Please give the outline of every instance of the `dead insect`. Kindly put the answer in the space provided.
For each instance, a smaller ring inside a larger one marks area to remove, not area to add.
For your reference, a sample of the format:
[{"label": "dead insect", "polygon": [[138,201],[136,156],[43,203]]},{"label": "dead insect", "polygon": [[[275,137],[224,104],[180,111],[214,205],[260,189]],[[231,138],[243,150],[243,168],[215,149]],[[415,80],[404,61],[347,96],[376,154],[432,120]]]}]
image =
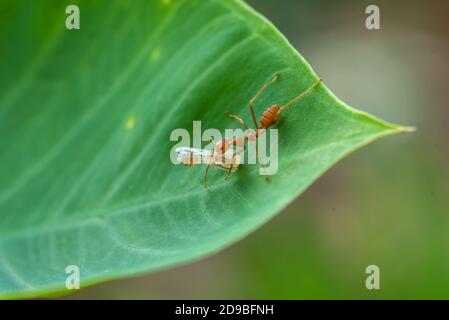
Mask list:
[{"label": "dead insect", "polygon": [[212,150],[191,148],[185,147],[174,149],[178,154],[177,161],[189,167],[201,164],[208,164],[205,171],[204,184],[205,188],[207,188],[207,178],[210,167],[213,166],[227,171],[228,173],[224,180],[226,180],[232,172],[236,171],[241,162],[241,153],[244,149],[244,147],[239,148],[239,151],[233,148],[229,148],[228,141],[224,139],[218,142],[217,142]]}]

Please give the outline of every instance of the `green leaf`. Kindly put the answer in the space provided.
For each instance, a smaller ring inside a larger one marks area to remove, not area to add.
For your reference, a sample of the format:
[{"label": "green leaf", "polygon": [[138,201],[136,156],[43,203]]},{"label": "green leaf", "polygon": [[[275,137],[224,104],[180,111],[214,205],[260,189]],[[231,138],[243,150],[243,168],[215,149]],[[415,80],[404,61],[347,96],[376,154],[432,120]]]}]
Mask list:
[{"label": "green leaf", "polygon": [[[255,104],[257,115],[274,103],[283,104],[310,86],[317,78],[308,64],[270,23],[238,0],[66,1],[26,1],[8,0],[0,4],[1,77],[0,116],[0,296],[6,298],[45,295],[65,291],[67,265],[80,266],[81,286],[159,269],[193,260],[215,252],[237,241],[269,220],[336,162],[353,151],[378,138],[406,130],[350,108],[334,96],[323,84],[285,112],[275,128],[279,129],[279,171],[267,182],[257,174],[257,166],[243,165],[225,182],[223,171],[212,169],[207,190],[202,186],[204,167],[187,168],[170,163],[169,152],[175,143],[169,140],[170,132],[177,127],[192,130],[192,120],[201,120],[204,128],[237,128],[239,124],[225,116],[227,111],[235,112],[251,123],[248,100],[278,71],[281,79],[269,87]],[[81,30],[65,29],[65,7],[70,4],[78,4],[81,14]]]}]

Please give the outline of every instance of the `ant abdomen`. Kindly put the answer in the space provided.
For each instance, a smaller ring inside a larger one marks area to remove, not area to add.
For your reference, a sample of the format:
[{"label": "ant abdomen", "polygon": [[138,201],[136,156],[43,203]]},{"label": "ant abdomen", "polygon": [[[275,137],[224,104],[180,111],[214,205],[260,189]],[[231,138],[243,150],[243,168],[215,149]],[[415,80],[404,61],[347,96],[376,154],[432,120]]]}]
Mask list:
[{"label": "ant abdomen", "polygon": [[281,109],[282,108],[278,105],[273,105],[263,112],[260,118],[261,129],[262,128],[268,128],[277,122]]}]

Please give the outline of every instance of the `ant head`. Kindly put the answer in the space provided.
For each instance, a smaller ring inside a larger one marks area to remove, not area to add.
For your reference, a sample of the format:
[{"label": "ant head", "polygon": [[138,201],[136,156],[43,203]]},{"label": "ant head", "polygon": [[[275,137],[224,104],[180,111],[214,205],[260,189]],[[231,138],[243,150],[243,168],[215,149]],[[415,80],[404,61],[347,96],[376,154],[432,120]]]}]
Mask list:
[{"label": "ant head", "polygon": [[219,154],[223,154],[227,151],[229,146],[227,140],[225,139],[218,141],[215,146],[215,152],[217,152]]}]

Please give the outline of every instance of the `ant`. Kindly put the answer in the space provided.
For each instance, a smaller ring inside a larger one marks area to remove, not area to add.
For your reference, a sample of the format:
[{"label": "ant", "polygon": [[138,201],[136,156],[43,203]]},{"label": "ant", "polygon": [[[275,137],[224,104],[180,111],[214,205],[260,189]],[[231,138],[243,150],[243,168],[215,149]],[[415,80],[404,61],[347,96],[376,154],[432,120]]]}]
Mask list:
[{"label": "ant", "polygon": [[[240,157],[237,151],[230,155],[228,151],[233,151],[228,147],[232,146],[244,148],[245,141],[250,141],[256,144],[256,151],[258,155],[257,144],[257,139],[259,136],[259,130],[267,129],[274,125],[279,119],[282,112],[292,105],[298,100],[308,94],[317,86],[321,83],[321,79],[317,80],[313,85],[283,106],[276,104],[269,107],[262,113],[259,120],[260,124],[258,124],[255,114],[253,105],[257,98],[272,84],[279,80],[280,74],[276,73],[272,79],[262,87],[256,95],[250,100],[249,105],[252,119],[255,127],[255,131],[244,136],[235,138],[229,141],[225,139],[218,141],[215,145],[213,150],[208,152],[206,158],[208,159],[204,161],[204,154],[200,156],[200,160],[195,162],[194,159],[200,155],[205,150],[194,150],[190,148],[182,148],[183,154],[179,148],[181,162],[190,166],[199,163],[207,163],[207,167],[205,171],[204,185],[207,189],[207,179],[209,168],[215,166],[228,171],[225,181],[229,178],[230,174],[235,171],[240,164]],[[240,116],[232,113],[228,113],[229,117],[239,122],[245,130],[250,129]],[[268,175],[264,177],[268,180]]]}]

